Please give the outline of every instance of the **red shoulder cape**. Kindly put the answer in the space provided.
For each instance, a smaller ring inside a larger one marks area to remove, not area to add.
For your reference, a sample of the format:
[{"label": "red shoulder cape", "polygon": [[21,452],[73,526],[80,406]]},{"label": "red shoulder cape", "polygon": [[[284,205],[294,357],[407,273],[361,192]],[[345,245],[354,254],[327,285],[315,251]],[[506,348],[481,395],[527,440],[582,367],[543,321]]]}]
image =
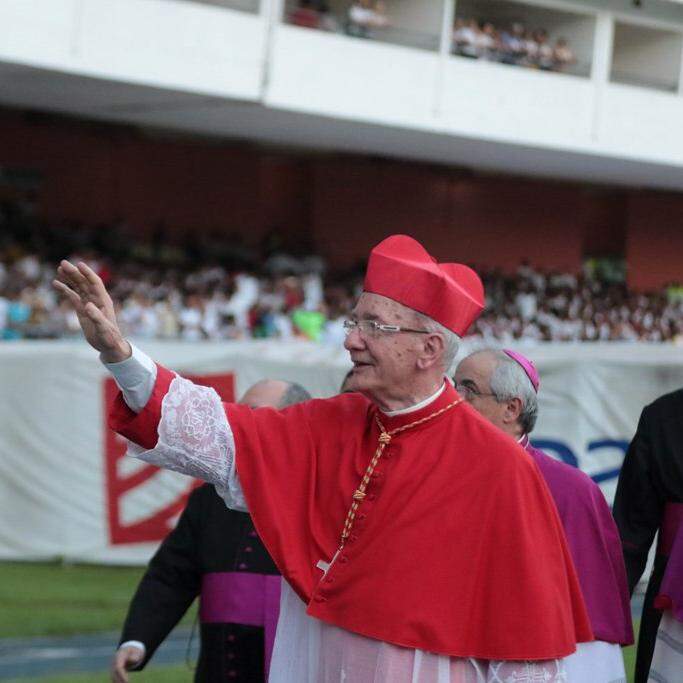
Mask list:
[{"label": "red shoulder cape", "polygon": [[[375,422],[376,408],[360,395],[344,395],[332,399],[311,401],[280,411],[226,404],[226,413],[234,435],[238,473],[258,533],[278,567],[308,607],[309,615],[362,635],[399,645],[453,656],[505,660],[538,660],[564,657],[575,650],[575,643],[593,640],[582,596],[555,506],[534,462],[514,441],[490,425],[466,404],[461,404],[429,422],[396,436],[385,450],[356,517],[351,538],[325,577],[316,564],[333,558],[353,494],[377,446],[379,430]],[[155,391],[146,408],[136,417],[119,404],[113,413],[112,426],[133,441],[150,441],[149,428],[159,417],[158,397],[164,390]],[[417,412],[394,418],[381,418],[389,431],[438,410],[458,398],[450,384],[435,403]],[[167,383],[161,368],[156,384]]]}]

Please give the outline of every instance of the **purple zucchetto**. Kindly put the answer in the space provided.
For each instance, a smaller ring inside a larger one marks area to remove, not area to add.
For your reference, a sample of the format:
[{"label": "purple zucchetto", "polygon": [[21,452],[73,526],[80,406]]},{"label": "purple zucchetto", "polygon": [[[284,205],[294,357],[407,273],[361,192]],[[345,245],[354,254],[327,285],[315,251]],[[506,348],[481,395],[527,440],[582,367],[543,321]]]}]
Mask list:
[{"label": "purple zucchetto", "polygon": [[520,353],[507,349],[503,349],[503,352],[520,365],[531,382],[536,393],[538,393],[540,382],[540,376],[533,362]]}]

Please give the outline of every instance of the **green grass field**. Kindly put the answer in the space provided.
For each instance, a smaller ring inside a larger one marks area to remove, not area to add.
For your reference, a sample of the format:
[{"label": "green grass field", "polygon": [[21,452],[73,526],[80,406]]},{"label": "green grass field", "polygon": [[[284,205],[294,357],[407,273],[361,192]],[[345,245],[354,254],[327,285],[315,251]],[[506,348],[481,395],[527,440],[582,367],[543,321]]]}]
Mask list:
[{"label": "green grass field", "polygon": [[[118,630],[121,626],[130,600],[144,569],[57,564],[53,563],[0,563],[0,603],[4,607],[0,612],[0,638],[7,637],[66,635]],[[147,671],[130,676],[132,683],[185,683],[192,680],[192,672],[184,665],[170,667],[150,666]],[[107,673],[17,679],[6,683],[105,683],[110,680]],[[635,655],[635,648],[631,647],[623,650],[629,681],[632,681]],[[190,610],[183,623],[190,624],[194,617],[194,610]]]},{"label": "green grass field", "polygon": [[[170,666],[168,667],[151,667],[143,672],[134,674],[130,676],[131,683],[191,683],[194,674],[185,666]],[[99,674],[71,674],[64,676],[55,676],[36,678],[7,679],[3,683],[110,683],[111,680],[108,673]]]},{"label": "green grass field", "polygon": [[[65,565],[53,563],[0,563],[0,637],[67,635],[103,631],[115,631],[121,628],[130,599],[144,571],[142,567],[107,567],[83,565]],[[187,623],[192,623],[191,609],[185,619]]]},{"label": "green grass field", "polygon": [[[625,665],[628,683],[632,683],[634,678],[635,660],[636,649],[635,645],[623,649],[624,663]],[[639,620],[634,621],[634,626],[636,637],[636,643],[639,624]]]}]

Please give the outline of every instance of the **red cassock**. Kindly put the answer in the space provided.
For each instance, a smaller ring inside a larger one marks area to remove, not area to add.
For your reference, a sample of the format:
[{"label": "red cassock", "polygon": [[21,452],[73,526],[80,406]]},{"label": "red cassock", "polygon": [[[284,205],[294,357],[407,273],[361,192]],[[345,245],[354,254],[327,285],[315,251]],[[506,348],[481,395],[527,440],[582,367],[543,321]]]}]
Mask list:
[{"label": "red cassock", "polygon": [[[575,651],[575,643],[593,640],[583,599],[555,506],[534,462],[518,445],[483,419],[468,405],[462,402],[432,419],[395,435],[382,454],[357,511],[348,540],[326,575],[317,565],[334,557],[352,498],[377,447],[380,434],[376,416],[388,432],[437,412],[459,398],[449,383],[438,399],[427,407],[403,416],[387,417],[361,395],[351,394],[299,404],[282,411],[225,404],[226,416],[234,434],[237,470],[256,529],[282,573],[308,607],[309,615],[352,632],[398,645],[456,657],[474,657],[495,660],[535,660],[561,658]],[[155,444],[162,399],[174,375],[160,366],[153,396],[143,411],[136,416],[119,397],[111,413],[111,426],[125,437],[150,449]]]}]

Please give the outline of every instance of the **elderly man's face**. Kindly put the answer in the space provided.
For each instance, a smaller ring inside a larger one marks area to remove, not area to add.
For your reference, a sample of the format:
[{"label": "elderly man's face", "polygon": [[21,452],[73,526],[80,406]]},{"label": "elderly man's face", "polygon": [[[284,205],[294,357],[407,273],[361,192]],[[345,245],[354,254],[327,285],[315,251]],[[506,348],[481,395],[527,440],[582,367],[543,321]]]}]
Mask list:
[{"label": "elderly man's face", "polygon": [[508,431],[508,426],[504,420],[507,407],[505,403],[499,403],[491,392],[490,379],[496,365],[495,359],[487,353],[475,353],[459,363],[454,378],[456,385],[456,389],[463,398],[485,418],[504,431]]},{"label": "elderly man's face", "polygon": [[[403,333],[378,332],[369,334],[354,330],[346,337],[345,347],[349,352],[354,366],[353,370],[345,385],[346,390],[352,392],[360,392],[374,399],[399,399],[410,392],[410,382],[416,371],[416,360],[423,342],[423,335],[409,332]],[[412,328],[421,328],[413,311],[390,299],[376,294],[363,293],[352,313],[351,319],[358,321],[371,320],[381,324],[388,324]]]}]

